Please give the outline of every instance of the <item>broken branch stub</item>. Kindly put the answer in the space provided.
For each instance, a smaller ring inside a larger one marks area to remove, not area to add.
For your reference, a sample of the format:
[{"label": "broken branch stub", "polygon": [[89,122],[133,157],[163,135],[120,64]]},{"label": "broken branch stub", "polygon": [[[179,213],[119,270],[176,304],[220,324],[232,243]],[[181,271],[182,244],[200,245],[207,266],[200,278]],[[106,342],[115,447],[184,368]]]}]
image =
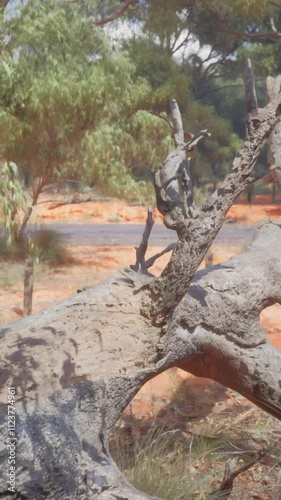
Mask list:
[{"label": "broken branch stub", "polygon": [[147,250],[148,244],[148,242],[152,228],[154,224],[154,222],[152,214],[152,209],[148,208],[146,223],[142,238],[140,245],[136,249],[136,261],[135,265],[130,266],[131,270],[145,272],[147,271],[147,267],[145,261],[145,255]]},{"label": "broken branch stub", "polygon": [[251,60],[247,59],[246,69],[245,74],[245,87],[246,103],[246,107],[248,115],[254,115],[258,114],[258,105],[255,86],[253,70],[252,69]]},{"label": "broken branch stub", "polygon": [[[274,129],[270,136],[268,145],[267,162],[269,169],[272,174],[273,179],[280,192],[281,190],[281,121],[274,127]],[[267,98],[268,103],[275,99],[280,91],[281,81],[281,74],[277,78],[269,77],[266,80]]]},{"label": "broken branch stub", "polygon": [[184,133],[182,119],[180,111],[177,103],[175,99],[173,99],[170,104],[170,105],[174,135],[176,146],[181,146],[184,142]]},{"label": "broken branch stub", "polygon": [[179,231],[183,228],[185,220],[194,214],[193,189],[190,172],[190,159],[187,158],[187,153],[192,152],[203,138],[211,136],[206,129],[195,135],[187,133],[188,142],[184,142],[185,137],[180,110],[175,100],[171,100],[172,127],[176,146],[176,150],[170,153],[166,159],[162,168],[155,174],[154,185],[155,189],[157,206],[159,210],[164,216],[164,224],[170,229]]}]

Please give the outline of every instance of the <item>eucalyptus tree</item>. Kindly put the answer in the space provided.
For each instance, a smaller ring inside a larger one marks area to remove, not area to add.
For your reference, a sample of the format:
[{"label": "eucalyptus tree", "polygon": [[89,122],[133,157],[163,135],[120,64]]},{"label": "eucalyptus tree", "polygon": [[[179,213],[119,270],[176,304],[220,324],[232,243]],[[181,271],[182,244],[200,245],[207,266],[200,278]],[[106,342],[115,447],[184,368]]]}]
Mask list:
[{"label": "eucalyptus tree", "polygon": [[[78,178],[117,195],[136,189],[130,170],[153,162],[150,152],[144,145],[153,129],[160,148],[165,156],[169,148],[169,132],[161,121],[155,125],[155,118],[148,113],[136,114],[140,110],[149,109],[151,92],[149,83],[143,78],[137,76],[134,65],[125,53],[113,53],[100,26],[111,16],[104,8],[102,13],[105,17],[99,15],[98,2],[63,2],[31,0],[5,19],[2,25],[5,41],[0,68],[0,112],[1,116],[0,133],[0,148],[3,159],[15,162],[31,184],[32,194],[30,206],[15,237],[19,241],[22,237],[31,213],[41,192],[52,183],[67,178]],[[123,177],[122,185],[119,180],[121,171]],[[121,15],[122,9],[113,11]]]},{"label": "eucalyptus tree", "polygon": [[[126,54],[113,54],[101,27],[113,17],[121,15],[131,2],[118,9],[117,1],[109,10],[103,6],[102,12],[97,2],[63,2],[31,0],[23,4],[13,4],[8,14],[4,15],[4,4],[1,13],[1,26],[2,46],[0,69],[0,150],[3,163],[0,169],[1,186],[0,191],[1,222],[5,226],[8,247],[12,241],[22,248],[22,255],[26,256],[25,286],[24,301],[26,314],[30,314],[32,298],[33,243],[25,237],[27,225],[41,193],[51,185],[69,179],[78,179],[110,194],[139,198],[141,189],[145,199],[150,196],[145,183],[137,184],[133,177],[133,169],[139,169],[155,163],[157,153],[146,146],[149,138],[154,135],[158,148],[164,155],[170,148],[169,130],[148,113],[137,111],[149,105],[150,88],[146,81],[136,76],[134,66]],[[22,176],[31,195],[24,196],[22,185]]]}]

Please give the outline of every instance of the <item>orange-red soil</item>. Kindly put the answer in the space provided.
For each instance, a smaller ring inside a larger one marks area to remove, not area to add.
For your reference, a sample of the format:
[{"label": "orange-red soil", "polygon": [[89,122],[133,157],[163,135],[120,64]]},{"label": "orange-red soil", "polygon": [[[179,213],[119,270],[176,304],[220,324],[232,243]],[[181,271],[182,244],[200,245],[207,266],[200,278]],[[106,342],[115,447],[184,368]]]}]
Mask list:
[{"label": "orange-red soil", "polygon": [[[41,198],[34,212],[33,221],[48,223],[57,221],[67,223],[134,223],[144,223],[146,218],[147,211],[145,207],[137,206],[130,206],[123,200],[100,201],[92,202],[64,204],[66,196],[61,194],[51,195],[44,194]],[[277,222],[281,222],[281,204],[264,203],[269,200],[261,196],[256,196],[255,199],[259,203],[254,205],[249,205],[245,203],[238,203],[232,206],[226,217],[239,223],[250,224],[256,224],[270,220]],[[155,208],[152,214],[156,222],[162,222],[162,216]]]}]

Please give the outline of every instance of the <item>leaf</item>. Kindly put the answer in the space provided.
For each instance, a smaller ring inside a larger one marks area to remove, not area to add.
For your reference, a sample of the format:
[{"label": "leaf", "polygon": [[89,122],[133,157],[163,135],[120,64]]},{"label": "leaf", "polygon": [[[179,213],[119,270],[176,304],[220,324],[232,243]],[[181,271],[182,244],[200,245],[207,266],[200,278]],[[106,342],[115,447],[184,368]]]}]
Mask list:
[{"label": "leaf", "polygon": [[5,61],[2,61],[2,64],[5,70],[9,80],[10,86],[12,86],[12,71],[11,69]]}]

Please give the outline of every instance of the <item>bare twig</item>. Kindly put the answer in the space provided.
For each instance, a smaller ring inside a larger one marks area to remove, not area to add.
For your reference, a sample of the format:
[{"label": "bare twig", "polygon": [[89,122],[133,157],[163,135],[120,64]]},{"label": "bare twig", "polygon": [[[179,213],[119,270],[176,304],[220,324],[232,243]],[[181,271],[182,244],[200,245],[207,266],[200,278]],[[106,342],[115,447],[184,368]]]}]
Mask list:
[{"label": "bare twig", "polygon": [[173,125],[166,117],[151,110],[148,112],[153,115],[164,120],[169,126],[172,132],[172,133],[174,137],[174,129]]},{"label": "bare twig", "polygon": [[223,481],[217,493],[218,493],[219,498],[223,499],[227,499],[230,495],[232,491],[234,481],[240,474],[245,472],[262,459],[266,454],[268,450],[260,450],[255,458],[247,462],[239,468],[235,470],[237,459],[229,460],[226,464]]},{"label": "bare twig", "polygon": [[[269,172],[268,170],[265,171],[261,172],[260,174],[254,175],[249,176],[248,182],[251,184],[254,183],[263,178],[270,173]],[[273,168],[270,169],[273,170]]]},{"label": "bare twig", "polygon": [[174,250],[176,246],[176,243],[173,243],[160,252],[156,254],[150,258],[146,261],[145,262],[145,268],[147,269],[151,267],[157,259],[169,252]]},{"label": "bare twig", "polygon": [[208,131],[207,129],[203,130],[202,130],[197,134],[192,137],[191,140],[184,145],[184,149],[186,152],[190,152],[194,150],[197,146],[200,141],[201,140],[206,137],[210,137],[211,135]]},{"label": "bare twig", "polygon": [[154,222],[152,214],[152,209],[148,207],[148,210],[145,228],[142,236],[142,240],[140,244],[136,249],[136,262],[134,266],[133,264],[130,268],[136,271],[140,271],[145,272],[147,271],[147,267],[145,261],[145,255],[147,250],[148,244],[148,242],[152,228],[154,224]]}]

